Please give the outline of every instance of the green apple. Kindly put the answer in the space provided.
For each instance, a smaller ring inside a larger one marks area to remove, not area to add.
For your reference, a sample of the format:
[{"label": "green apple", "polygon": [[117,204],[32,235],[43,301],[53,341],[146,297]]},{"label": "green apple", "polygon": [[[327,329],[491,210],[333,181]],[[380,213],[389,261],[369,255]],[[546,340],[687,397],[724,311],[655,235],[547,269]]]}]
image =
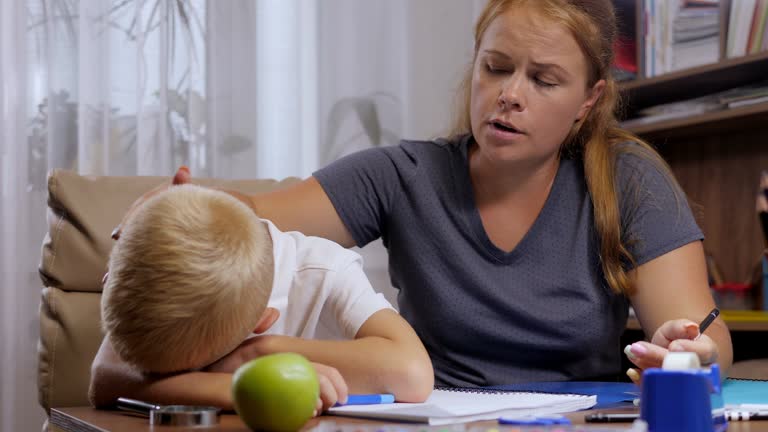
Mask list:
[{"label": "green apple", "polygon": [[236,370],[233,376],[232,391],[235,410],[248,427],[254,430],[272,431],[277,432],[297,431],[312,417],[319,395],[319,383],[315,369],[305,357],[295,353],[279,353],[263,356],[245,363]]}]

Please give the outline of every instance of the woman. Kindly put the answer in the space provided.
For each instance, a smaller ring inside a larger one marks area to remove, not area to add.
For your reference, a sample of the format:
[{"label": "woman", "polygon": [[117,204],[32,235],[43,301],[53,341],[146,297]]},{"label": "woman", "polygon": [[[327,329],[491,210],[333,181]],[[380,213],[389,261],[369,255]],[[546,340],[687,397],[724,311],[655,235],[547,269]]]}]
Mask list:
[{"label": "woman", "polygon": [[496,385],[530,381],[605,379],[620,373],[620,338],[631,303],[650,342],[633,343],[628,356],[640,368],[659,366],[668,351],[694,351],[704,365],[717,361],[725,371],[733,361],[729,332],[720,318],[699,338],[697,324],[715,306],[708,288],[701,233],[678,185],[659,155],[635,136],[619,128],[614,115],[618,89],[610,74],[616,25],[610,0],[490,0],[476,25],[474,62],[466,77],[464,103],[452,138],[426,142],[404,142],[395,147],[371,149],[335,162],[294,187],[260,196],[243,197],[259,215],[275,222],[280,228],[328,238],[346,246],[362,246],[381,236],[389,252],[391,280],[398,290],[400,311],[421,337],[432,358],[437,384],[465,386]]}]

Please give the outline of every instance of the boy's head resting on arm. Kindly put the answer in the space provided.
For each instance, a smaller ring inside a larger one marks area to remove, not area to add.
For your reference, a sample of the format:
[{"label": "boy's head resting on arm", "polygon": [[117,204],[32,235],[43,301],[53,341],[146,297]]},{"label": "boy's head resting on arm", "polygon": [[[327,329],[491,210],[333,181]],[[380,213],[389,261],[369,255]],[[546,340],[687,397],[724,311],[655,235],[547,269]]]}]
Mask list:
[{"label": "boy's head resting on arm", "polygon": [[259,219],[250,208],[228,194],[192,185],[175,186],[150,199],[126,222],[119,240],[111,252],[108,277],[104,287],[101,306],[103,325],[115,351],[123,360],[146,372],[164,373],[199,368],[211,363],[231,351],[253,331],[265,310],[271,292],[274,272],[272,242],[266,223]]}]

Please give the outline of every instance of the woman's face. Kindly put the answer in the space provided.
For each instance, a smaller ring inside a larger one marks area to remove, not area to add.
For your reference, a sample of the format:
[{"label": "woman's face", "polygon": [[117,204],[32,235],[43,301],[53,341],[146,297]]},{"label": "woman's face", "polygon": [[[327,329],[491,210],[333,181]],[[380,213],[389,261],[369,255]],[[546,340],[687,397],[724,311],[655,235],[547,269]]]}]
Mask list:
[{"label": "woman's face", "polygon": [[602,79],[591,88],[587,88],[587,61],[579,46],[567,28],[533,13],[528,8],[522,7],[507,11],[492,21],[480,43],[473,68],[470,111],[472,131],[483,156],[495,162],[516,161],[539,163],[554,159],[573,124],[584,116],[597,99],[604,85]]}]

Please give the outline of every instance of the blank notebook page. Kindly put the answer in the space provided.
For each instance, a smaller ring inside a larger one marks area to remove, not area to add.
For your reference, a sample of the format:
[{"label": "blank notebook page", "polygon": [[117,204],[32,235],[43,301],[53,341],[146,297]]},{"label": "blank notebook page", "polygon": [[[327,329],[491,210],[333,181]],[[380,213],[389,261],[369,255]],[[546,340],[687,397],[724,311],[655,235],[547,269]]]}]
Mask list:
[{"label": "blank notebook page", "polygon": [[570,412],[589,408],[596,404],[596,396],[523,392],[486,392],[471,390],[450,390],[438,389],[423,403],[404,403],[346,406],[331,408],[329,414],[428,422],[433,424],[440,419],[448,420],[465,421],[497,417],[502,415],[509,416],[537,415]]}]

